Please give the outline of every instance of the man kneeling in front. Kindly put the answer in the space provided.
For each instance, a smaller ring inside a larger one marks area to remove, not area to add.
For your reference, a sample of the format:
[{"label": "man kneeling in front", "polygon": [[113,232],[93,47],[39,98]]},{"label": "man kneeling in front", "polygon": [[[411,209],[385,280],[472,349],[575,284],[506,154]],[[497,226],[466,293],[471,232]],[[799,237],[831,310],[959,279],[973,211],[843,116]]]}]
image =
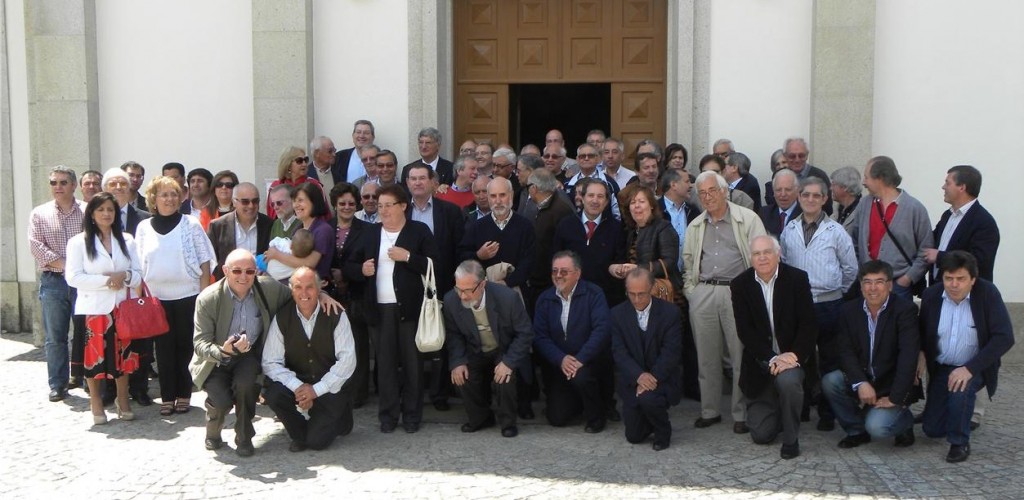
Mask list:
[{"label": "man kneeling in front", "polygon": [[[282,422],[291,440],[290,451],[297,452],[307,448],[318,450],[328,447],[339,434],[344,435],[350,432],[353,424],[351,403],[348,393],[341,391],[343,384],[353,374],[356,363],[351,327],[346,312],[336,316],[323,315],[318,300],[320,289],[319,279],[315,271],[304,266],[295,270],[289,281],[293,299],[280,309],[271,325],[264,348],[262,368],[268,379],[266,397],[268,404]],[[299,412],[300,408],[310,416],[308,420]]]}]

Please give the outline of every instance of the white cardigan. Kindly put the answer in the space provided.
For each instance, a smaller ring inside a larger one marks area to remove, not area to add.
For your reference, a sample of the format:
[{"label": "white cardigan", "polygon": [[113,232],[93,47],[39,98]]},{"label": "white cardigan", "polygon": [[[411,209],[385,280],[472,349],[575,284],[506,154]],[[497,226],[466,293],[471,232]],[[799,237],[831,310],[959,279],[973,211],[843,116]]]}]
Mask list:
[{"label": "white cardigan", "polygon": [[131,271],[131,280],[127,284],[130,288],[138,287],[142,279],[142,273],[133,238],[128,234],[123,234],[128,251],[128,256],[123,253],[117,241],[112,238],[112,255],[107,254],[98,235],[95,240],[96,254],[95,259],[89,259],[85,246],[85,232],[71,238],[67,244],[65,274],[68,285],[77,289],[77,299],[75,303],[75,314],[107,314],[112,312],[115,306],[127,297],[127,287],[117,291],[109,289],[106,284],[109,277],[104,273],[113,273]]}]

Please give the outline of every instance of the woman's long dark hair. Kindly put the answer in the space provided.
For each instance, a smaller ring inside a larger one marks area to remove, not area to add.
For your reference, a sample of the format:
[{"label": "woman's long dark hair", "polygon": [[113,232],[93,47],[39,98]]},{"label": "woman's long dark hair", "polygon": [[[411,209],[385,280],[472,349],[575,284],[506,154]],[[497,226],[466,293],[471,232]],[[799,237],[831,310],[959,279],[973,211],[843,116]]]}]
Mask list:
[{"label": "woman's long dark hair", "polygon": [[93,213],[107,201],[113,204],[115,211],[115,217],[111,229],[113,238],[116,239],[123,253],[128,256],[128,250],[123,235],[122,230],[121,213],[119,205],[113,195],[104,191],[95,195],[87,205],[83,217],[83,229],[85,237],[86,252],[90,260],[95,259],[96,255],[95,238],[99,233],[99,229],[93,218]]}]

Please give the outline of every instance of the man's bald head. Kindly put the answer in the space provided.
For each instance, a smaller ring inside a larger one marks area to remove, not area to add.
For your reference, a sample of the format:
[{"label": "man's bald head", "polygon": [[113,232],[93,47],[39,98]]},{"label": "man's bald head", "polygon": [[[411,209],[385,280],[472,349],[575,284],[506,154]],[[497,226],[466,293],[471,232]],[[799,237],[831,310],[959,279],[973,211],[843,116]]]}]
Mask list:
[{"label": "man's bald head", "polygon": [[252,253],[245,249],[239,248],[230,252],[226,258],[225,262],[225,266],[229,268],[233,267],[237,267],[242,264],[251,264],[255,265],[255,258]]}]

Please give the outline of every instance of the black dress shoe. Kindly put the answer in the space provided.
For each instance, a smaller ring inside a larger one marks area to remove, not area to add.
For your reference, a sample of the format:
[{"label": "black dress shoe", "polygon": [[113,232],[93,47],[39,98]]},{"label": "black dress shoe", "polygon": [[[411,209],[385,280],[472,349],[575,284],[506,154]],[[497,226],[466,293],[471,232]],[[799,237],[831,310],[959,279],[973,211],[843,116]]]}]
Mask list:
[{"label": "black dress shoe", "polygon": [[531,406],[526,406],[518,410],[518,414],[519,418],[526,420],[534,420],[535,416]]},{"label": "black dress shoe", "polygon": [[461,427],[461,431],[465,433],[473,433],[485,428],[491,427],[495,425],[495,419],[493,415],[491,415],[481,423],[476,425],[469,423],[463,424]]},{"label": "black dress shoe", "polygon": [[950,463],[956,463],[964,461],[970,456],[970,447],[968,443],[964,445],[951,445],[945,460]]},{"label": "black dress shoe", "polygon": [[502,429],[501,433],[503,437],[510,438],[518,436],[518,430],[515,425],[511,425]]},{"label": "black dress shoe", "polygon": [[749,428],[744,421],[738,421],[734,423],[733,432],[737,434],[742,434],[749,433]]},{"label": "black dress shoe", "polygon": [[855,448],[862,444],[870,443],[871,439],[870,435],[867,432],[855,435],[844,437],[838,444],[838,448],[844,449]]},{"label": "black dress shoe", "polygon": [[914,416],[914,421],[913,419],[914,424],[919,424],[923,423],[924,418],[923,416],[923,412]]},{"label": "black dress shoe", "polygon": [[294,453],[303,451],[306,449],[306,445],[303,442],[292,440],[289,446],[289,451]]},{"label": "black dress shoe", "polygon": [[801,422],[809,422],[810,420],[810,406],[803,408],[801,412],[800,419]]},{"label": "black dress shoe", "polygon": [[253,445],[250,440],[245,442],[237,443],[236,446],[236,454],[241,457],[249,457],[253,456],[255,451]]},{"label": "black dress shoe", "polygon": [[396,428],[397,427],[395,423],[391,423],[390,422],[386,423],[381,423],[380,426],[380,432],[383,433],[393,433]]},{"label": "black dress shoe", "polygon": [[670,443],[666,442],[662,443],[662,442],[655,441],[652,445],[652,449],[655,451],[661,451],[668,448]]},{"label": "black dress shoe", "polygon": [[418,432],[420,428],[420,423],[412,422],[403,422],[403,428],[405,432],[410,434]]},{"label": "black dress shoe", "polygon": [[83,386],[83,381],[81,377],[75,376],[70,378],[67,386],[67,390],[71,390],[79,388]]},{"label": "black dress shoe", "polygon": [[220,438],[206,438],[204,443],[206,450],[217,450],[223,447],[224,443]]},{"label": "black dress shoe", "polygon": [[912,446],[915,442],[915,437],[912,425],[907,430],[895,436],[894,446],[902,448]]},{"label": "black dress shoe", "polygon": [[440,400],[433,403],[434,408],[439,411],[449,411],[451,408],[449,402],[445,400]]},{"label": "black dress shoe", "polygon": [[831,431],[835,429],[835,423],[834,419],[819,419],[817,426],[817,430],[826,432]]},{"label": "black dress shoe", "polygon": [[621,421],[621,415],[614,406],[611,406],[606,413],[606,418],[608,421],[617,422]]},{"label": "black dress shoe", "polygon": [[972,431],[976,430],[980,427],[981,423],[972,420],[969,425],[970,430]]},{"label": "black dress shoe", "polygon": [[797,441],[790,445],[784,444],[782,445],[780,451],[780,457],[787,460],[795,458],[800,455],[800,450],[798,441]]},{"label": "black dress shoe", "polygon": [[603,431],[606,425],[605,421],[600,421],[602,422],[589,423],[585,426],[584,431],[585,433],[594,434],[599,433]]},{"label": "black dress shoe", "polygon": [[710,418],[698,418],[695,422],[693,427],[700,428],[706,428],[710,426],[721,422],[722,420],[721,416]]},{"label": "black dress shoe", "polygon": [[132,394],[132,398],[141,406],[150,406],[154,403],[152,399],[146,392],[142,392],[138,393]]},{"label": "black dress shoe", "polygon": [[57,402],[61,401],[66,398],[68,392],[64,389],[54,389],[49,392],[48,398],[50,402]]}]

